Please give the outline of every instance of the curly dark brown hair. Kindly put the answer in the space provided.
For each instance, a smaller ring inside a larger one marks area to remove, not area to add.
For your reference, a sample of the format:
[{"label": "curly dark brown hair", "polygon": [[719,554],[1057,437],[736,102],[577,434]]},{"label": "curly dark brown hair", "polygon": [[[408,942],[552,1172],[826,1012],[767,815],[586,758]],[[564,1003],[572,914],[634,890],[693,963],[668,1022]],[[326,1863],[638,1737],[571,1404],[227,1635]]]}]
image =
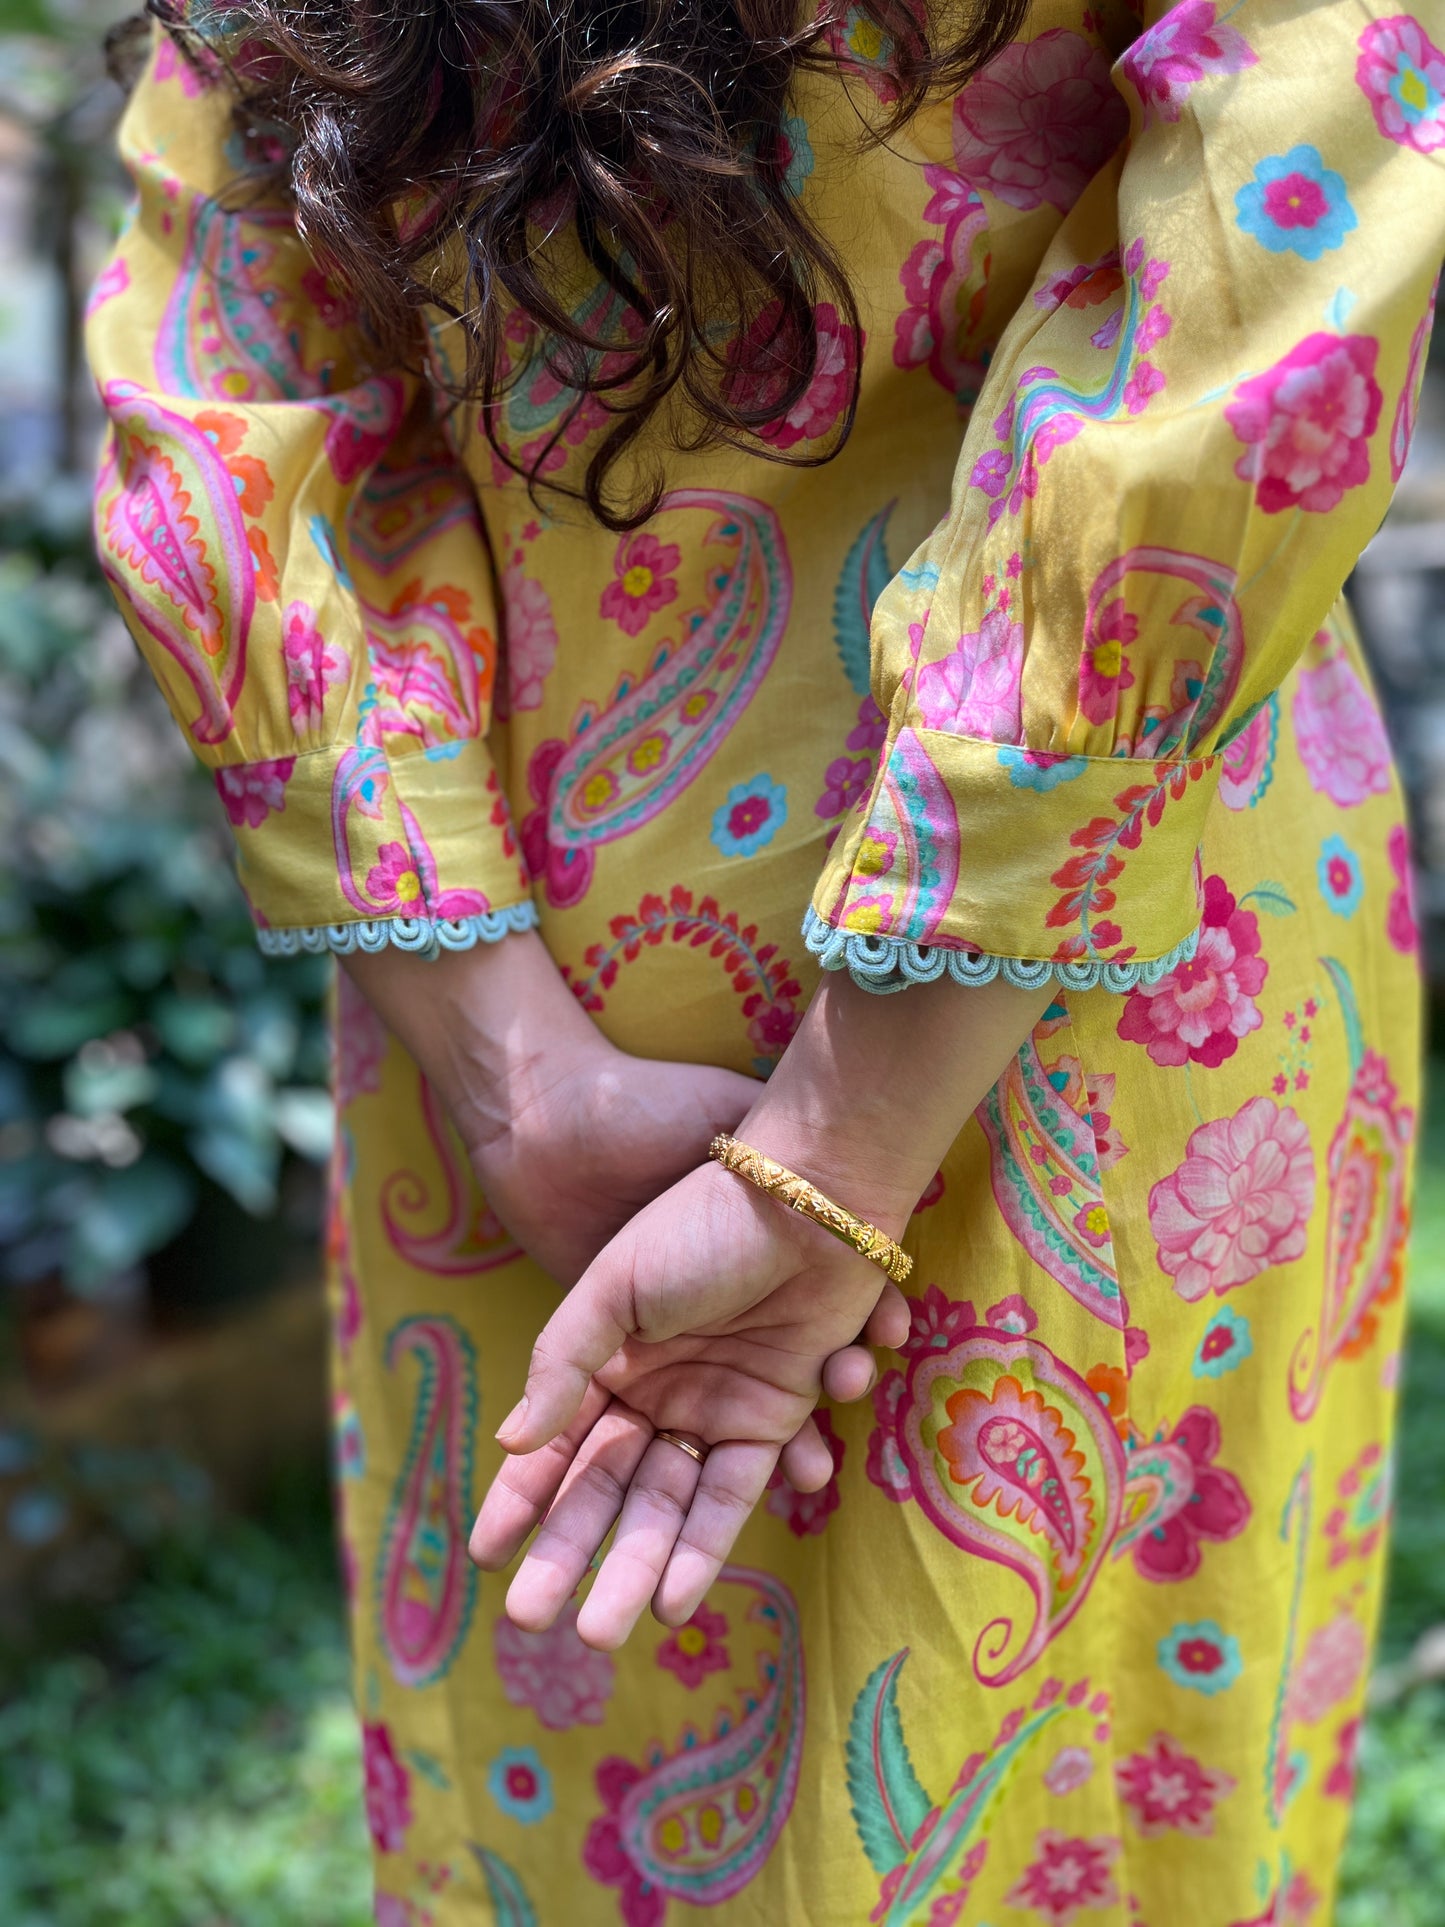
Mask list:
[{"label": "curly dark brown hair", "polygon": [[[855,328],[858,309],[841,263],[788,185],[787,101],[799,68],[849,60],[843,34],[861,21],[876,35],[887,108],[860,126],[863,139],[885,139],[935,90],[955,89],[1019,32],[1029,0],[827,0],[812,14],[795,0],[285,0],[230,0],[212,16],[225,35],[215,42],[187,0],[149,0],[149,7],[195,56],[224,59],[249,148],[267,150],[313,256],[356,300],[380,351],[405,366],[420,360],[420,310],[437,305],[458,319],[466,350],[453,392],[474,402],[498,458],[540,484],[579,496],[607,528],[633,528],[655,508],[665,483],[654,453],[616,468],[660,410],[674,449],[733,443],[776,461],[827,461],[848,435],[854,404],[822,455],[785,453],[758,435],[807,390],[818,355],[814,310],[825,299]],[[523,461],[502,439],[498,421],[510,386],[542,372],[576,399]],[[590,449],[580,488],[558,479],[556,449],[585,430]]]}]

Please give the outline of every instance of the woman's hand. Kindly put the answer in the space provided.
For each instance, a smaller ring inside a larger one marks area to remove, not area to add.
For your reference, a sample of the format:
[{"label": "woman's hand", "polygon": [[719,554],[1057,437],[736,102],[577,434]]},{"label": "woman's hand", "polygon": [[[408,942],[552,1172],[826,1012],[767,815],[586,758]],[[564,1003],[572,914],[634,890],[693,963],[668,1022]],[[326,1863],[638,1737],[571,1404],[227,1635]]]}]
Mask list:
[{"label": "woman's hand", "polygon": [[[681,1624],[700,1604],[780,1459],[795,1486],[816,1490],[832,1474],[831,1456],[808,1418],[822,1389],[841,1401],[864,1396],[874,1377],[871,1353],[851,1343],[866,1326],[869,1342],[897,1346],[907,1334],[908,1313],[901,1296],[866,1259],[715,1164],[692,1172],[629,1222],[565,1300],[538,1340],[525,1401],[498,1434],[512,1454],[486,1496],[471,1539],[472,1557],[489,1571],[507,1563],[539,1520],[546,1518],[509,1590],[506,1609],[517,1624],[534,1630],[549,1626],[581,1581],[615,1522],[618,1537],[578,1617],[583,1640],[608,1650],[621,1644],[648,1603],[666,1623]],[[704,1465],[655,1433],[677,1431],[707,1450]]]},{"label": "woman's hand", "polygon": [[[896,1347],[906,1335],[906,1307],[874,1266],[720,1166],[696,1170],[638,1215],[590,1267],[538,1339],[523,1401],[497,1434],[512,1458],[492,1484],[473,1533],[472,1556],[487,1569],[507,1563],[538,1519],[544,1522],[508,1593],[508,1611],[524,1627],[547,1626],[581,1579],[615,1521],[618,1533],[577,1620],[581,1637],[601,1647],[620,1645],[649,1601],[668,1624],[686,1619],[702,1598],[780,1458],[796,1486],[820,1485],[832,1469],[811,1429],[791,1440],[821,1388],[842,1399],[867,1391],[872,1361],[847,1347],[853,1334]],[[880,1000],[835,977],[823,985],[785,1058],[736,1134],[806,1176],[839,1201],[896,1237],[961,1125],[982,1099],[1044,1008],[1048,992],[936,983]],[[655,1431],[678,1431],[709,1450],[703,1468]]]},{"label": "woman's hand", "polygon": [[611,1045],[578,1005],[536,934],[517,933],[495,943],[425,961],[393,950],[345,958],[347,972],[422,1068],[457,1127],[488,1203],[528,1255],[561,1284],[570,1286],[634,1213],[704,1159],[712,1136],[735,1127],[757,1096],[757,1081],[718,1067],[634,1058]]}]

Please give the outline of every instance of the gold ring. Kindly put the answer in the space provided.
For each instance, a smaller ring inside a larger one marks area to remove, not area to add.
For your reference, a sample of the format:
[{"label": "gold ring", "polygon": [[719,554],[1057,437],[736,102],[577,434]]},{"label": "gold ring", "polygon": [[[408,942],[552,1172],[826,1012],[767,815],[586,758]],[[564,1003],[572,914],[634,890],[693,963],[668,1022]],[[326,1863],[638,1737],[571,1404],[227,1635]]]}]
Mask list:
[{"label": "gold ring", "polygon": [[701,1465],[705,1462],[706,1452],[686,1439],[669,1430],[661,1429],[655,1433],[655,1438],[669,1443],[680,1449]]}]

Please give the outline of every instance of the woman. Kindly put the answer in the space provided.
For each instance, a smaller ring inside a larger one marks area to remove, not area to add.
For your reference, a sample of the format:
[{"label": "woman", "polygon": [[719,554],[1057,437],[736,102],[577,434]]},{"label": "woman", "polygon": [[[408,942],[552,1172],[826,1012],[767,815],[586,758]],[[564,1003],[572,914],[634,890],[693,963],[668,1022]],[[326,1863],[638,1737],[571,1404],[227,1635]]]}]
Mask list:
[{"label": "woman", "polygon": [[[1340,589],[1404,464],[1445,230],[1445,21],[1300,0],[990,7],[867,0],[809,22],[788,6],[463,0],[242,5],[158,34],[123,132],[140,206],[97,290],[90,345],[112,426],[97,496],[100,546],[135,635],[222,796],[265,949],[341,954],[333,1267],[341,1489],[381,1923],[860,1922],[1229,1927],[1328,1920],[1380,1583],[1418,1050],[1416,966],[1399,795]],[[881,1269],[707,1151],[718,1131],[782,1163],[912,1256],[903,1295]]]}]

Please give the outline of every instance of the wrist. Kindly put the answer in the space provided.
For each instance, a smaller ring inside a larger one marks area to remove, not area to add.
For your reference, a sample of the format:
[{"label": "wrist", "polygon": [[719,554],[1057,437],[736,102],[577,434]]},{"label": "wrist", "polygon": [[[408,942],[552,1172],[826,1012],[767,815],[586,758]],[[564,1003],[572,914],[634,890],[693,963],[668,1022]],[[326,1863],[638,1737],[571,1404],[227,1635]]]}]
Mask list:
[{"label": "wrist", "polygon": [[826,1119],[768,1090],[736,1129],[735,1137],[807,1179],[835,1203],[899,1239],[919,1199],[938,1167],[930,1154],[920,1158],[905,1140],[889,1144],[848,1120]]}]

